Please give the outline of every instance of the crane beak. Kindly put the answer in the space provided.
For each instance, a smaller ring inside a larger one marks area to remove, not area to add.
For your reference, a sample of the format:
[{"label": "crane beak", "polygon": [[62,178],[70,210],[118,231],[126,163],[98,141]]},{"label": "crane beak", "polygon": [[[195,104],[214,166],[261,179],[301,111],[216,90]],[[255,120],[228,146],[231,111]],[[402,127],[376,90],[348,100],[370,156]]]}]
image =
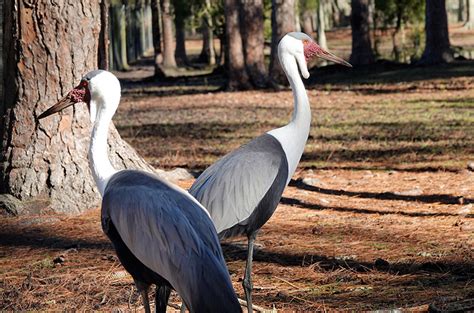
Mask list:
[{"label": "crane beak", "polygon": [[54,105],[48,109],[38,116],[38,119],[42,119],[46,117],[61,111],[68,107],[80,102],[88,102],[88,94],[84,87],[80,85],[70,91],[66,96],[61,99]]},{"label": "crane beak", "polygon": [[76,103],[71,98],[70,100],[69,95],[67,95],[60,100],[54,105],[39,115],[38,119],[42,119],[46,117],[61,111],[66,108]]},{"label": "crane beak", "polygon": [[339,64],[349,67],[352,67],[352,65],[346,61],[330,52],[320,47],[319,45],[312,41],[311,41],[304,43],[304,53],[307,61],[315,57],[317,57]]}]

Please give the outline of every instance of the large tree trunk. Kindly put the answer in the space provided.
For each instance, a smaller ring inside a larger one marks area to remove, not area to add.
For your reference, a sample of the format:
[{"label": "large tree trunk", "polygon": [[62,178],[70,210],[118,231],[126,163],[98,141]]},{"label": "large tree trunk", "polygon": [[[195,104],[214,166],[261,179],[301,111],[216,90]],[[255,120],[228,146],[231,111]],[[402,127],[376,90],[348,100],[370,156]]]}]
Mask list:
[{"label": "large tree trunk", "polygon": [[474,0],[466,0],[467,11],[466,22],[464,25],[465,28],[470,29],[474,29]]},{"label": "large tree trunk", "polygon": [[353,65],[365,65],[373,63],[375,60],[372,49],[370,39],[369,6],[369,0],[351,0],[352,13],[351,14],[352,40],[352,52],[350,58],[350,63]]},{"label": "large tree trunk", "polygon": [[294,12],[295,0],[272,0],[272,30],[271,51],[271,55],[269,73],[269,79],[273,85],[284,84],[289,84],[278,59],[278,44],[282,37],[288,33],[294,31],[295,21]]},{"label": "large tree trunk", "polygon": [[161,0],[162,27],[163,41],[163,67],[168,68],[173,68],[177,67],[174,53],[175,47],[174,48],[173,31],[173,16],[172,16],[170,0]]},{"label": "large tree trunk", "polygon": [[[1,192],[10,194],[22,201],[24,213],[42,211],[47,207],[54,211],[68,213],[77,213],[98,205],[99,196],[90,172],[87,157],[90,133],[88,112],[85,105],[78,105],[62,114],[38,121],[37,116],[79,82],[83,74],[97,67],[99,41],[98,37],[101,29],[100,6],[98,1],[90,0],[59,2],[51,0],[43,0],[32,3],[26,0],[5,0],[4,54],[6,67],[3,72],[5,88],[4,101],[0,101],[0,116],[5,116],[0,128],[2,157],[0,165],[0,180]],[[117,168],[130,167],[151,169],[119,135],[112,125],[110,137],[110,155],[113,163]]]},{"label": "large tree trunk", "polygon": [[227,51],[226,55],[228,59],[228,66],[227,70],[228,76],[228,80],[226,89],[231,90],[251,89],[251,85],[249,79],[246,69],[244,58],[242,37],[240,29],[239,11],[239,0],[224,0],[225,11],[227,46],[226,44]]},{"label": "large tree trunk", "polygon": [[243,39],[246,67],[252,83],[255,87],[262,88],[266,87],[266,70],[264,60],[264,23],[263,0],[242,0],[241,4],[242,14],[242,18],[244,35]]},{"label": "large tree trunk", "polygon": [[211,4],[210,0],[205,0],[205,5],[204,12],[202,18],[201,28],[203,39],[203,46],[199,58],[200,61],[206,63],[210,65],[216,65],[216,55],[214,45],[213,23],[212,18],[210,14]]},{"label": "large tree trunk", "polygon": [[425,29],[426,33],[426,42],[425,49],[419,63],[427,65],[449,62],[453,61],[453,54],[450,48],[449,34],[446,9],[445,4],[445,0],[427,0],[426,3]]}]

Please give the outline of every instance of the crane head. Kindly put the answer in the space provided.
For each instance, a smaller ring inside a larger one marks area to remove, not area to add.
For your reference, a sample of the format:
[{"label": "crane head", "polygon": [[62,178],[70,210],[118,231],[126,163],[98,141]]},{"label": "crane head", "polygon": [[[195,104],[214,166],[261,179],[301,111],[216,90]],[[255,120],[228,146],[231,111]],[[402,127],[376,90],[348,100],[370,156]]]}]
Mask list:
[{"label": "crane head", "polygon": [[303,77],[308,78],[310,73],[307,70],[307,62],[317,57],[339,64],[350,67],[352,67],[352,65],[341,58],[326,50],[321,47],[307,34],[300,32],[290,32],[281,39],[279,46],[279,52],[285,51],[295,57]]},{"label": "crane head", "polygon": [[95,121],[98,110],[98,107],[114,113],[118,105],[120,98],[120,84],[117,78],[110,72],[102,70],[94,70],[85,75],[82,79],[80,83],[54,105],[38,116],[38,120],[61,111],[68,107],[78,103],[85,103],[89,108],[91,122]]}]

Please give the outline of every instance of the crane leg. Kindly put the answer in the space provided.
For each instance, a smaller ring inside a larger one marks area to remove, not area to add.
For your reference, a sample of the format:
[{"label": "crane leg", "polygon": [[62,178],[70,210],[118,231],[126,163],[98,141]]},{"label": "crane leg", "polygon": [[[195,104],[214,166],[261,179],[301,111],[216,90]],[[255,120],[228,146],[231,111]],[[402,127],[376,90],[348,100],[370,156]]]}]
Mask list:
[{"label": "crane leg", "polygon": [[252,313],[253,312],[252,301],[252,295],[251,295],[253,287],[252,278],[251,279],[252,267],[254,242],[256,238],[257,234],[257,232],[252,232],[248,237],[248,246],[247,261],[245,271],[245,275],[242,284],[245,292],[247,304],[247,307],[248,313]]},{"label": "crane leg", "polygon": [[148,295],[149,284],[144,283],[140,281],[135,280],[135,284],[140,295],[141,295],[145,312],[146,313],[151,313],[151,312]]},{"label": "crane leg", "polygon": [[166,313],[167,306],[171,291],[171,287],[164,285],[160,285],[162,286],[157,286],[157,288],[155,296],[155,312],[160,313]]}]

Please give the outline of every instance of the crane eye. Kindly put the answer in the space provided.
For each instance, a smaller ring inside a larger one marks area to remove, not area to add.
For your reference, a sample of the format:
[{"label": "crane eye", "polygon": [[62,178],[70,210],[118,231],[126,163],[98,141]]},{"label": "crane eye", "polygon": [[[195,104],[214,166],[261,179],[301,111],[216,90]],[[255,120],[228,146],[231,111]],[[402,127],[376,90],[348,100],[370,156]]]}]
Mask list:
[{"label": "crane eye", "polygon": [[305,39],[304,41],[303,39],[303,43],[304,45],[308,44],[309,41]]},{"label": "crane eye", "polygon": [[86,80],[82,80],[80,84],[81,87],[88,87],[88,82]]}]

